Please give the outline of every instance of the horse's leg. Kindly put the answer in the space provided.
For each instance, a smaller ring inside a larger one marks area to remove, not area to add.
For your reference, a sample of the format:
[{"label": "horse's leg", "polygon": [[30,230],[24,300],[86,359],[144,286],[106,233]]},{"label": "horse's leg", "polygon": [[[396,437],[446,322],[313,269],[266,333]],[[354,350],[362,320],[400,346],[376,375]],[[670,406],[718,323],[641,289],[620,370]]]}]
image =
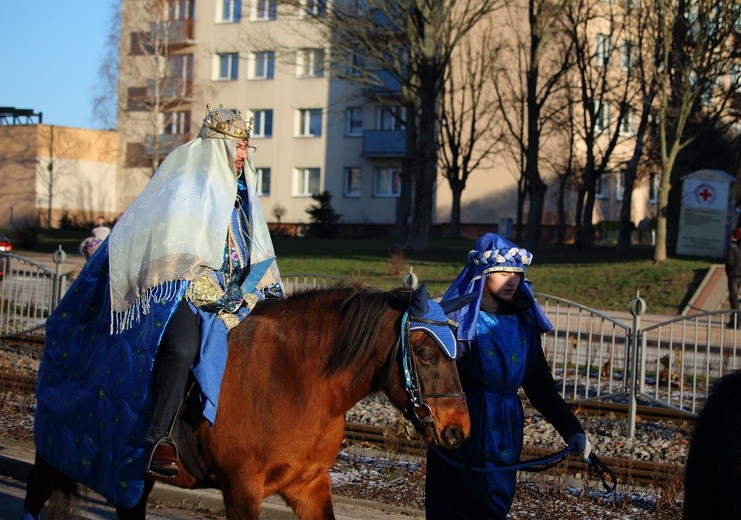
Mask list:
[{"label": "horse's leg", "polygon": [[69,492],[74,489],[74,483],[49,465],[37,454],[32,468],[27,481],[22,520],[35,520],[54,491],[58,489],[64,489],[65,492]]},{"label": "horse's leg", "polygon": [[144,484],[143,494],[141,499],[138,504],[131,508],[124,508],[117,505],[115,509],[119,520],[144,520],[146,516],[146,512],[148,497],[152,490],[155,482],[154,479],[146,478]]},{"label": "horse's leg", "polygon": [[313,480],[306,482],[302,482],[298,485],[285,488],[280,493],[286,501],[295,511],[299,519],[304,520],[334,520],[335,518],[331,498],[331,482],[328,472],[324,471],[316,476]]},{"label": "horse's leg", "polygon": [[244,471],[239,473],[231,473],[223,478],[221,487],[227,520],[258,520],[260,516],[263,493],[263,479]]}]

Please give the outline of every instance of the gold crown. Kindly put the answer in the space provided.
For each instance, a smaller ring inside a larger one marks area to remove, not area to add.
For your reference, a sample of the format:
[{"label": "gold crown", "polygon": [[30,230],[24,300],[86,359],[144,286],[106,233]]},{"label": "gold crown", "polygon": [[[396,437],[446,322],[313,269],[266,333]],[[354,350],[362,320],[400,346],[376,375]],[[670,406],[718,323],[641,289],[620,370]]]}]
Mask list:
[{"label": "gold crown", "polygon": [[203,125],[214,132],[239,139],[250,139],[253,118],[250,118],[248,126],[241,116],[242,112],[240,109],[236,114],[231,110],[223,108],[220,104],[218,109],[212,110],[210,104],[207,104],[207,114],[203,121]]}]

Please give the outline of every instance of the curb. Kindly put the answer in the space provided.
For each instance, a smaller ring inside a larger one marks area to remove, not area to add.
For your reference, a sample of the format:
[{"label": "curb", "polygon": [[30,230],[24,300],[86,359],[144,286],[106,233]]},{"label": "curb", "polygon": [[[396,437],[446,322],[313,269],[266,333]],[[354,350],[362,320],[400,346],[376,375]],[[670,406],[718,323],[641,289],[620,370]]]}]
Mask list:
[{"label": "curb", "polygon": [[[215,489],[203,489],[193,490],[180,488],[157,482],[149,497],[149,503],[184,510],[206,512],[217,515],[226,515],[221,492]],[[424,512],[416,509],[333,495],[332,499],[337,520],[365,519],[363,520],[424,518]],[[33,444],[8,439],[0,438],[0,474],[26,483],[33,464],[35,451]],[[263,499],[261,519],[295,519],[296,517],[292,510],[278,495]]]}]

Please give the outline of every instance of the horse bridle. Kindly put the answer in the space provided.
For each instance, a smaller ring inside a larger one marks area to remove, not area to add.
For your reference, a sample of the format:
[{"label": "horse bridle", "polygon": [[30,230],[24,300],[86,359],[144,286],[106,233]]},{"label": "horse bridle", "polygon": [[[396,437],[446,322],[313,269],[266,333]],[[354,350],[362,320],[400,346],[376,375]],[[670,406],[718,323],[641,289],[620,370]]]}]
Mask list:
[{"label": "horse bridle", "polygon": [[392,369],[399,350],[401,350],[400,361],[404,379],[404,386],[410,400],[409,406],[404,412],[405,417],[413,422],[418,421],[423,424],[431,424],[437,441],[439,441],[434,423],[432,411],[429,405],[425,402],[425,398],[443,398],[447,397],[465,399],[465,393],[422,393],[415,359],[410,339],[411,331],[410,321],[448,327],[449,323],[411,316],[407,310],[402,317],[400,334],[396,342],[391,356],[386,379],[386,385],[390,382]]}]

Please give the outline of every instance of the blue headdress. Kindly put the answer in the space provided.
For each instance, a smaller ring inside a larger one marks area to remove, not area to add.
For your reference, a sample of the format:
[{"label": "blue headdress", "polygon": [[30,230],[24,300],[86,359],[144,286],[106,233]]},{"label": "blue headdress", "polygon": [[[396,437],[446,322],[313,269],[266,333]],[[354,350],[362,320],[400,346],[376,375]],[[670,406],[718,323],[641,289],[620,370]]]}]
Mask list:
[{"label": "blue headdress", "polygon": [[443,297],[442,302],[473,293],[477,296],[467,305],[449,314],[448,317],[457,324],[457,339],[462,340],[471,340],[475,337],[477,319],[486,276],[492,272],[519,272],[522,279],[517,290],[518,294],[530,300],[531,304],[526,313],[533,321],[539,332],[547,332],[553,328],[551,323],[534,298],[530,281],[525,278],[525,271],[532,261],[532,254],[508,240],[494,233],[487,233],[477,240],[472,250],[468,254],[467,263]]}]

